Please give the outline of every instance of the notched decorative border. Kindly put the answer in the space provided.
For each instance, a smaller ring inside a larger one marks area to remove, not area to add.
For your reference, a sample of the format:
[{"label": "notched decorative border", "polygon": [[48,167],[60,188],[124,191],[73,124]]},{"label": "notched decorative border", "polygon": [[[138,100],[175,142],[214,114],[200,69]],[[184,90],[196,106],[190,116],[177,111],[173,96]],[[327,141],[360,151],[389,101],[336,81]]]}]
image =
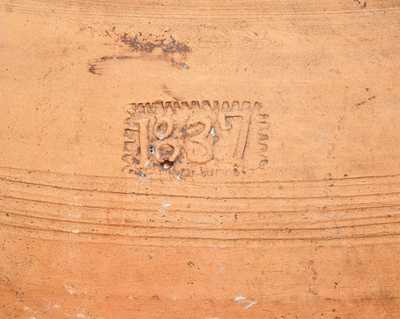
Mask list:
[{"label": "notched decorative border", "polygon": [[123,154],[122,159],[124,163],[123,171],[127,173],[142,176],[164,172],[172,173],[178,178],[193,176],[237,175],[246,174],[247,170],[265,169],[268,163],[269,116],[261,102],[241,101],[213,101],[209,100],[175,101],[160,101],[141,103],[131,103],[127,111],[128,115],[125,121]]}]

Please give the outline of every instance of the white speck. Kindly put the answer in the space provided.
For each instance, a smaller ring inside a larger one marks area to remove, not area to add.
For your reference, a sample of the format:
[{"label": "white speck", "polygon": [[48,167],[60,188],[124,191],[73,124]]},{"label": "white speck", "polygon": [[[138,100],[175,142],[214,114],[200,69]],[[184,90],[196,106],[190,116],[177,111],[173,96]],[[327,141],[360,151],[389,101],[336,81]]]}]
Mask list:
[{"label": "white speck", "polygon": [[210,135],[213,137],[217,136],[217,132],[215,127],[212,127],[210,130]]},{"label": "white speck", "polygon": [[150,180],[150,176],[145,174],[145,173],[141,170],[136,173],[139,178],[138,177],[138,182],[141,183],[148,183]]},{"label": "white speck", "polygon": [[164,213],[173,205],[170,202],[166,201],[164,201],[161,205],[160,210],[159,208],[160,213]]},{"label": "white speck", "polygon": [[212,138],[213,144],[214,144],[218,141],[218,137],[216,128],[214,127],[213,126],[210,130],[210,134]]},{"label": "white speck", "polygon": [[177,174],[175,176],[178,181],[182,181],[183,179],[183,177],[181,173]]},{"label": "white speck", "polygon": [[87,318],[86,315],[85,315],[82,313],[78,313],[77,315],[76,313],[76,318],[83,319]]},{"label": "white speck", "polygon": [[71,232],[75,234],[79,234],[80,232],[81,231],[77,229],[73,229]]},{"label": "white speck", "polygon": [[167,202],[165,202],[161,205],[165,208],[170,208],[171,207],[171,203]]}]

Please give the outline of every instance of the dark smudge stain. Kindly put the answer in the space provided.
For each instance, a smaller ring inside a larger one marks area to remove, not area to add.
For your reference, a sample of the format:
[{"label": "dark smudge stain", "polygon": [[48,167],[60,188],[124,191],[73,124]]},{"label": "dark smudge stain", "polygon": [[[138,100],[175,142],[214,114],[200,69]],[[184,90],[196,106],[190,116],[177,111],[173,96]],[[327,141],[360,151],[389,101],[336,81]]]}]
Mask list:
[{"label": "dark smudge stain", "polygon": [[164,54],[171,54],[175,53],[184,54],[188,53],[191,51],[190,47],[186,44],[182,42],[177,41],[173,36],[165,37],[160,37],[154,36],[150,34],[146,37],[139,33],[131,36],[125,32],[120,38],[121,42],[127,45],[135,51],[138,51],[150,53],[152,52],[157,48],[161,49]]},{"label": "dark smudge stain", "polygon": [[88,63],[88,71],[93,74],[96,75],[100,75],[100,73],[98,71],[97,65],[93,63]]},{"label": "dark smudge stain", "polygon": [[88,71],[93,74],[96,75],[101,75],[101,69],[99,66],[99,64],[107,61],[114,60],[124,60],[131,59],[135,58],[133,56],[121,55],[112,55],[110,56],[103,56],[97,59],[95,59],[88,63]]},{"label": "dark smudge stain", "polygon": [[152,34],[145,35],[140,32],[132,35],[127,33],[118,33],[114,28],[105,32],[106,36],[114,40],[117,45],[121,45],[127,49],[126,55],[116,55],[104,56],[88,62],[88,71],[93,74],[97,75],[101,75],[100,69],[98,65],[107,61],[114,60],[122,60],[138,58],[150,58],[165,61],[169,63],[173,66],[180,69],[188,69],[189,67],[186,62],[187,54],[191,52],[191,48],[185,43],[178,41],[172,35],[168,35],[166,30],[162,35],[157,36]]},{"label": "dark smudge stain", "polygon": [[372,96],[368,98],[367,99],[355,104],[355,106],[361,106],[366,104],[367,103],[369,102],[367,101],[372,101],[376,99],[376,98],[375,94],[374,96]]}]

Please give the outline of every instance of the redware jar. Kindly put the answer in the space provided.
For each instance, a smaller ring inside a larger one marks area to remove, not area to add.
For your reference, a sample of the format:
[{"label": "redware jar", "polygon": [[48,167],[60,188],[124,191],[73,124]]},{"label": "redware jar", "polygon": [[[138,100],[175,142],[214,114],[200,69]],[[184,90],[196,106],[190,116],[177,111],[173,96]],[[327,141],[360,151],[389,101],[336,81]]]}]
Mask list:
[{"label": "redware jar", "polygon": [[400,3],[396,0],[355,0],[173,1],[13,0],[0,4],[0,152],[0,318],[43,319],[73,318],[80,319],[223,319],[230,318],[295,319],[326,318],[335,319],[400,318],[400,211],[400,107]]}]

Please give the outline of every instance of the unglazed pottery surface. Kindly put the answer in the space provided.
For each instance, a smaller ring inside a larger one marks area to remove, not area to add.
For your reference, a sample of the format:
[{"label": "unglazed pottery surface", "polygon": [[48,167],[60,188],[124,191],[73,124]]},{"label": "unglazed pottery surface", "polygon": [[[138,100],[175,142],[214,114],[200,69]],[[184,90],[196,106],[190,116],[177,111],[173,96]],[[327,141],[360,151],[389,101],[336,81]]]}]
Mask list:
[{"label": "unglazed pottery surface", "polygon": [[400,0],[274,0],[234,1],[50,0],[0,0],[0,319],[399,319],[400,311]]}]

